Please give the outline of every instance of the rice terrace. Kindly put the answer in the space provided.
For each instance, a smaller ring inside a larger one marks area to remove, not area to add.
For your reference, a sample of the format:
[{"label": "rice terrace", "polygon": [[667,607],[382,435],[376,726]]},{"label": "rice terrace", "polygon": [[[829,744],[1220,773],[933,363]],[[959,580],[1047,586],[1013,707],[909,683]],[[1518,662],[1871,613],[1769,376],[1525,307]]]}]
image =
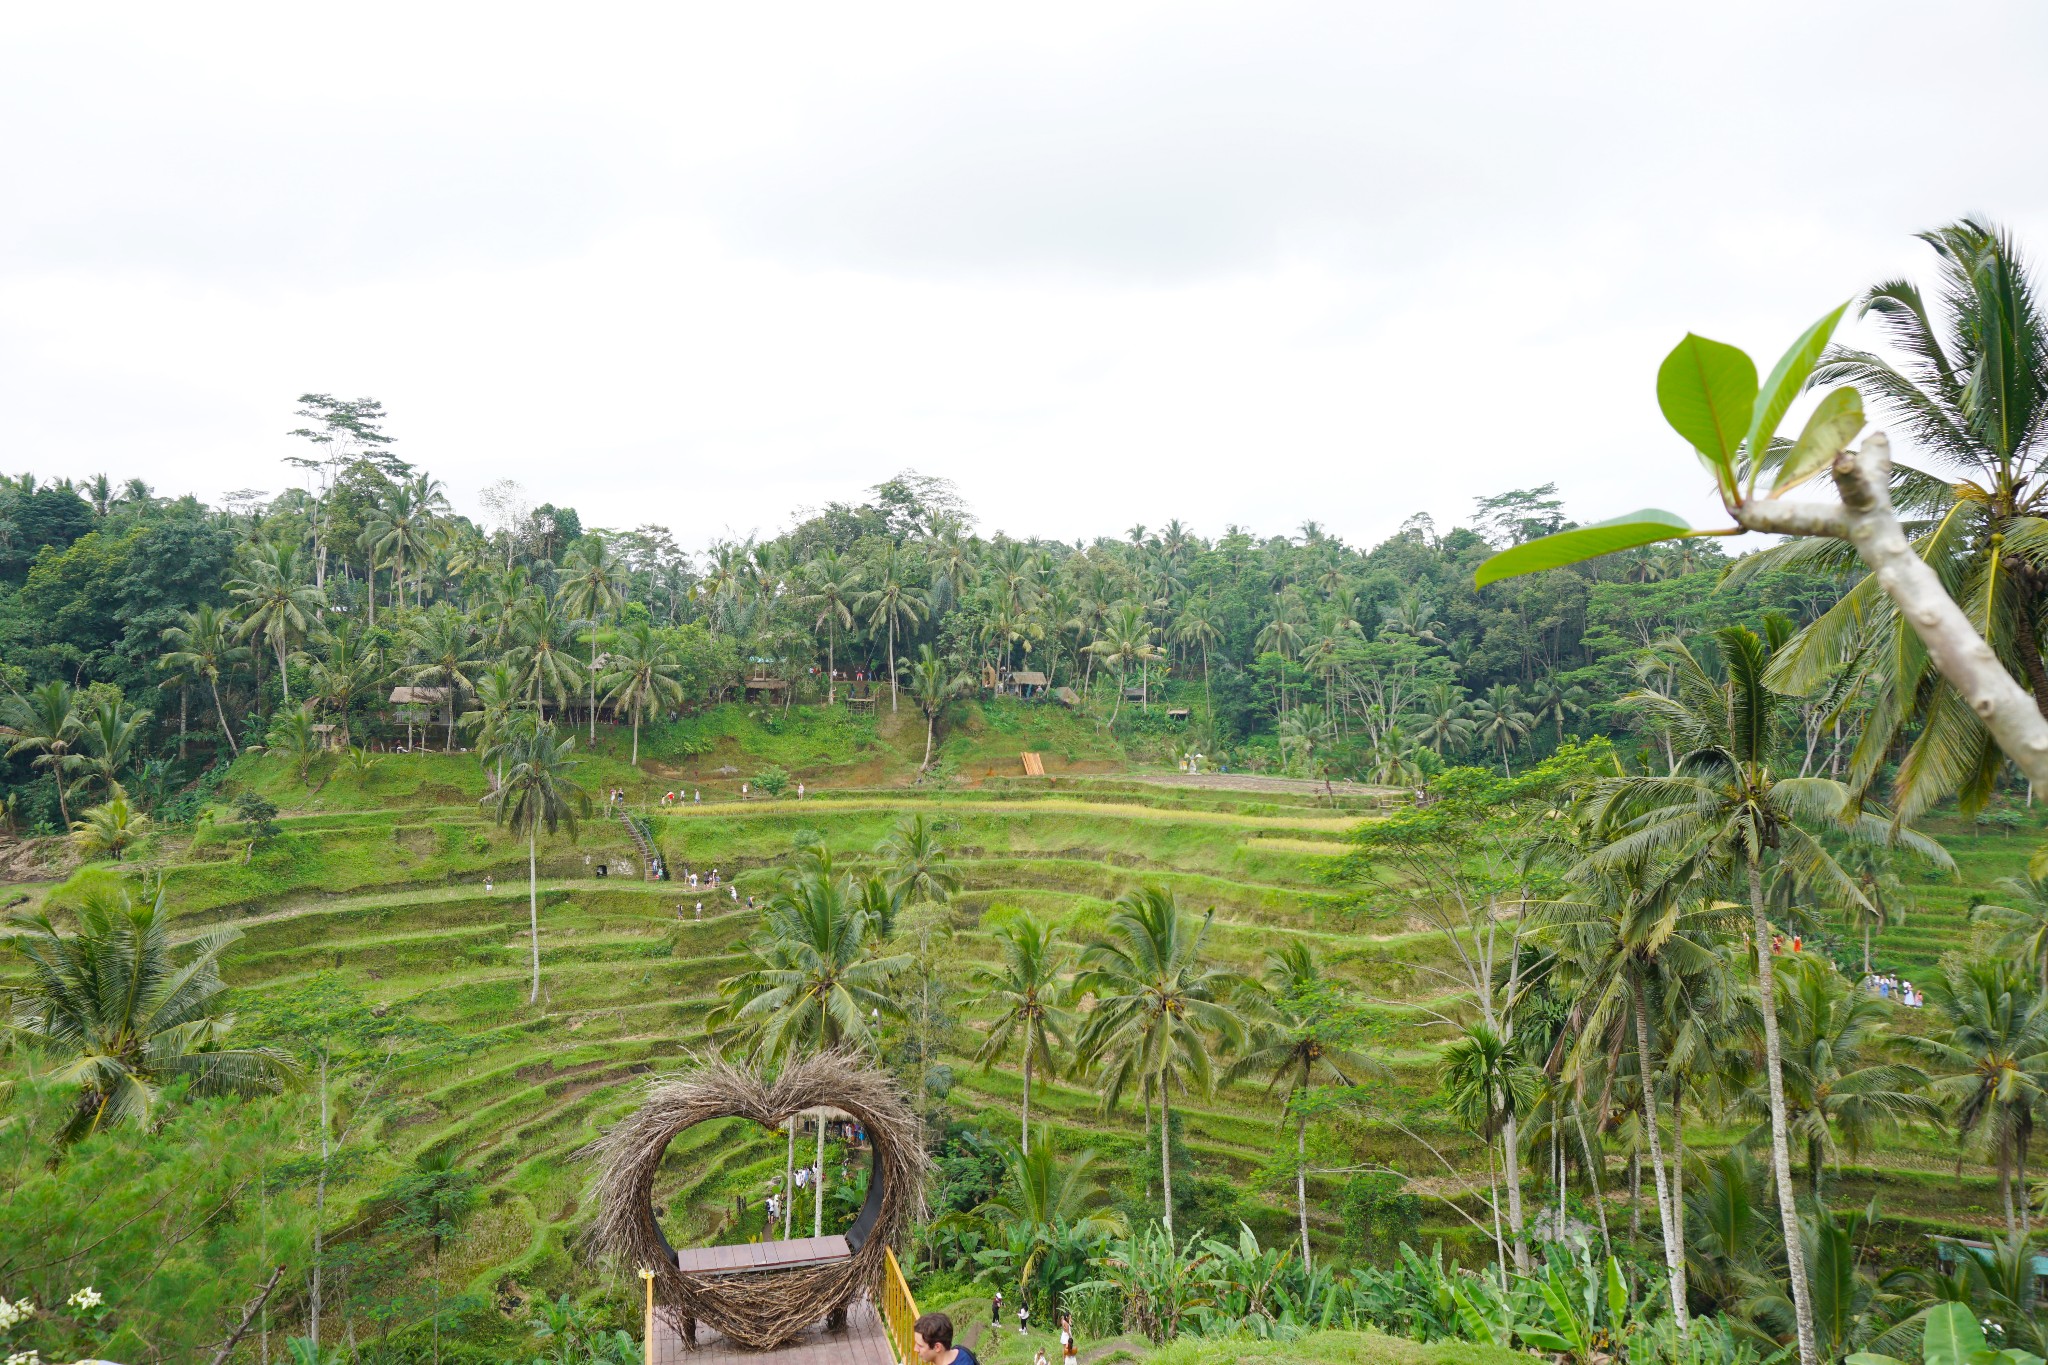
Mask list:
[{"label": "rice terrace", "polygon": [[[1488,24],[1291,4],[1194,12],[785,18],[628,10],[531,32],[434,16],[234,33],[137,17],[84,39],[60,16],[20,39],[58,77],[27,92],[21,270],[0,260],[0,338],[22,373],[0,483],[0,1363],[7,1365],[1227,1365],[2043,1365],[2048,1325],[2048,322],[2036,260],[2048,222],[2019,188],[1964,213],[1948,201],[2000,169],[1944,138],[1961,178],[1886,187],[1861,214],[1812,187],[1768,119],[1829,120],[1805,53],[1920,50],[1937,100],[2017,98],[1950,45],[2036,16],[1976,3],[1938,37],[1891,13],[1822,36],[1797,15],[1763,66],[1733,38],[1491,9]],[[1756,189],[1703,227],[1689,175],[1731,185],[1737,164]]]}]

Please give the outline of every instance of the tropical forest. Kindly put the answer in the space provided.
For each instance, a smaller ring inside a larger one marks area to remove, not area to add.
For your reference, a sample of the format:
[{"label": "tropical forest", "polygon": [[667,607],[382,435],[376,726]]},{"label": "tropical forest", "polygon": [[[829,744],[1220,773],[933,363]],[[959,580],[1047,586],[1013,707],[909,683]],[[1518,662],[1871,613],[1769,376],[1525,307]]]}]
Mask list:
[{"label": "tropical forest", "polygon": [[[898,1096],[912,1135],[891,1168],[922,1173],[889,1256],[891,1283],[975,1361],[1646,1365],[2038,1365],[2048,1341],[2048,790],[2048,478],[2048,311],[2020,241],[1970,217],[1923,234],[1916,279],[1874,282],[1776,355],[1689,334],[1621,381],[1658,397],[1667,445],[1728,513],[1726,526],[1567,504],[1549,470],[1359,546],[1318,524],[1189,526],[1162,485],[1157,519],[1072,541],[993,533],[954,482],[908,469],[760,534],[689,548],[665,525],[597,526],[576,511],[574,483],[451,493],[377,397],[276,396],[286,493],[205,501],[130,470],[23,469],[0,488],[0,1359],[44,1362],[654,1365],[654,1272],[607,1253],[600,1166],[621,1125],[674,1075],[776,1077],[834,1058]],[[829,1105],[763,1117],[736,1107],[673,1132],[642,1192],[675,1258],[867,1233],[874,1133]],[[1876,326],[1874,350],[1837,338],[1848,320]]]}]

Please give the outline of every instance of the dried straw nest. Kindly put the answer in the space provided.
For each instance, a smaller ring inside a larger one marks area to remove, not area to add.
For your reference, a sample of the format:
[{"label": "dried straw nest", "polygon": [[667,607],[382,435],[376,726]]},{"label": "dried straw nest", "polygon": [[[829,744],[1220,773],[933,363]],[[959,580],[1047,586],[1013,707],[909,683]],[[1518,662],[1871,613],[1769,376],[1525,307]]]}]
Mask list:
[{"label": "dried straw nest", "polygon": [[[598,1253],[628,1274],[646,1266],[655,1270],[657,1303],[716,1328],[738,1345],[763,1350],[789,1342],[880,1281],[886,1248],[900,1244],[912,1221],[923,1213],[923,1187],[929,1160],[923,1148],[921,1122],[892,1076],[859,1055],[839,1050],[791,1064],[772,1083],[722,1060],[700,1060],[691,1071],[652,1081],[638,1110],[584,1150],[598,1161],[596,1212],[589,1235]],[[822,1105],[840,1109],[863,1124],[873,1148],[873,1176],[881,1185],[879,1213],[864,1241],[845,1260],[744,1274],[705,1276],[678,1271],[651,1207],[651,1184],[673,1136],[696,1124],[724,1117],[744,1117],[775,1128],[790,1116]]]}]

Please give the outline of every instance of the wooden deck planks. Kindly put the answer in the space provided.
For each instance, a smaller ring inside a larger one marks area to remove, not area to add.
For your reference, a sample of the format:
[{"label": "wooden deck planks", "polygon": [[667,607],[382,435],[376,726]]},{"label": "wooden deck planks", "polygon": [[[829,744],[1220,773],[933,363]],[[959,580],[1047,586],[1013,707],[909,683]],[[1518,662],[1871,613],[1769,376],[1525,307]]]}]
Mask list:
[{"label": "wooden deck planks", "polygon": [[746,1273],[848,1258],[853,1253],[843,1234],[821,1237],[805,1237],[783,1241],[744,1243],[687,1249],[677,1252],[678,1267],[686,1272],[698,1274]]},{"label": "wooden deck planks", "polygon": [[658,1310],[647,1365],[896,1365],[881,1319],[871,1300],[862,1297],[849,1306],[846,1329],[828,1333],[821,1325],[798,1341],[775,1351],[757,1352],[740,1349],[709,1327],[699,1325],[694,1352],[685,1344],[678,1329]]}]

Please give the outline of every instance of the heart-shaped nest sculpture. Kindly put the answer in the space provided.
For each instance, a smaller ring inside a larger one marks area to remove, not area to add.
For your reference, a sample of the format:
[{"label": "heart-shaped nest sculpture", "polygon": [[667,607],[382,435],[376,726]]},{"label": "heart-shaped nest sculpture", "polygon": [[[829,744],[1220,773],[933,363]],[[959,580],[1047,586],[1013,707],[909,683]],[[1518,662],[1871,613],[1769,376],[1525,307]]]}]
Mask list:
[{"label": "heart-shaped nest sculpture", "polygon": [[[737,1345],[766,1350],[793,1340],[880,1282],[887,1247],[898,1245],[923,1208],[925,1177],[930,1164],[923,1147],[921,1122],[893,1077],[858,1054],[838,1051],[790,1064],[771,1083],[725,1060],[703,1060],[690,1071],[650,1081],[639,1108],[584,1151],[599,1162],[591,1239],[599,1253],[627,1274],[652,1268],[660,1307],[714,1327]],[[704,1275],[680,1270],[652,1209],[652,1184],[668,1145],[679,1132],[708,1120],[738,1116],[778,1128],[793,1115],[829,1105],[860,1121],[874,1150],[869,1201],[847,1238],[852,1253],[845,1258],[740,1274]]]}]

